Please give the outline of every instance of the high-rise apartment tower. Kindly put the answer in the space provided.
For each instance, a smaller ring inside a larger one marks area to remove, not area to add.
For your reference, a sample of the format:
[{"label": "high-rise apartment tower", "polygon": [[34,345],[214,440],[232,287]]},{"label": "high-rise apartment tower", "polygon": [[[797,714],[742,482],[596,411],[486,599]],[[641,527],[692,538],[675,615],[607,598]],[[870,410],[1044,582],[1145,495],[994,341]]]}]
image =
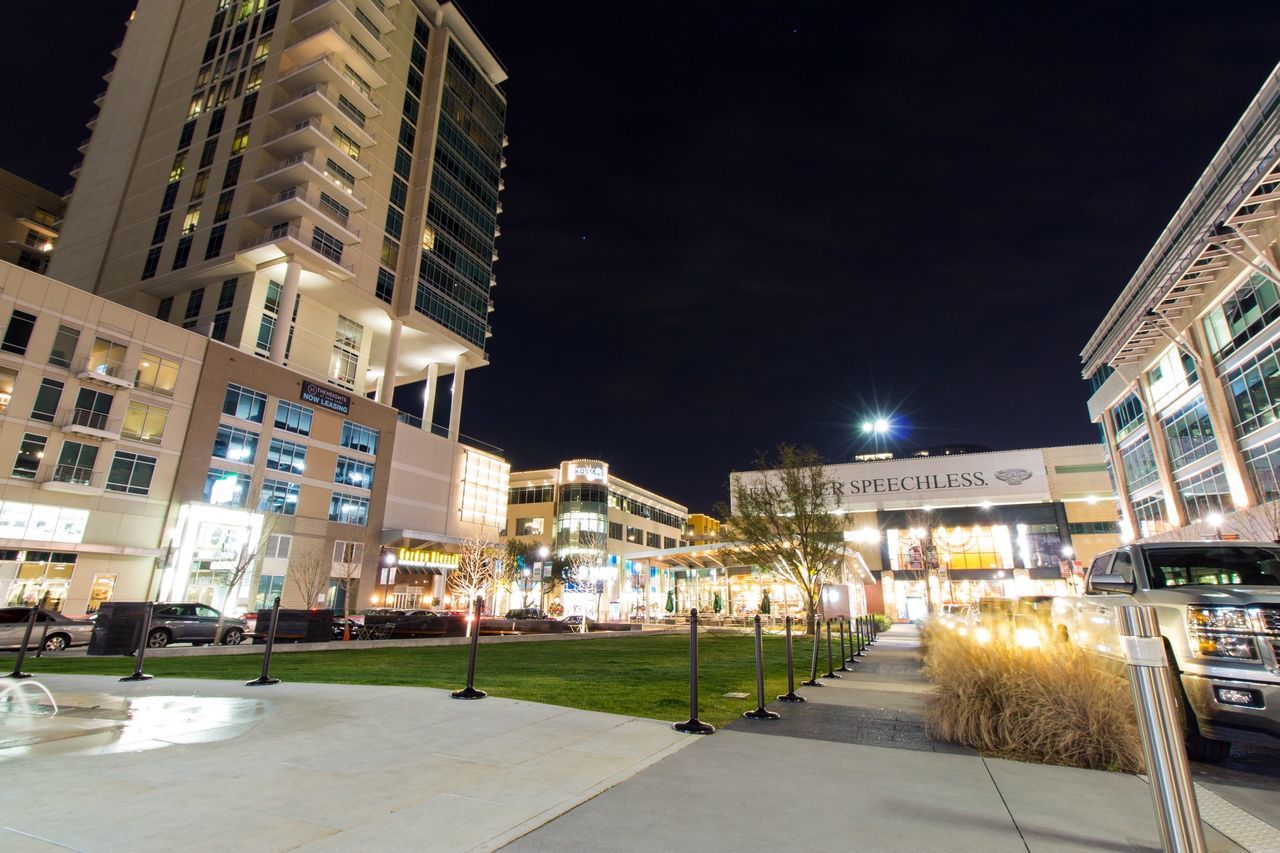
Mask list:
[{"label": "high-rise apartment tower", "polygon": [[428,379],[422,414],[430,429],[439,377],[453,373],[449,436],[457,438],[465,370],[485,364],[504,148],[505,71],[455,4],[430,0],[141,0],[131,18],[94,121],[49,275],[359,394],[373,393],[390,404],[395,386]]}]

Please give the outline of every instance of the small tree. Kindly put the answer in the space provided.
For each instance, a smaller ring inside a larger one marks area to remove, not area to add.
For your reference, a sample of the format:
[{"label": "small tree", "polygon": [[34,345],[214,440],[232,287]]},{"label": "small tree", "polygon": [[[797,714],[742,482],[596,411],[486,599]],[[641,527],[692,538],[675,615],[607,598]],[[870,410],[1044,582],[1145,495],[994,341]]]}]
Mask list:
[{"label": "small tree", "polygon": [[344,628],[343,637],[344,641],[350,641],[350,620],[354,601],[358,596],[362,565],[363,549],[356,543],[344,543],[341,552],[336,554],[332,566],[331,576],[343,593]]},{"label": "small tree", "polygon": [[738,545],[729,549],[729,557],[737,563],[756,566],[800,590],[807,617],[807,630],[815,631],[822,583],[839,579],[847,556],[843,540],[843,528],[840,518],[830,512],[827,504],[828,486],[821,457],[814,449],[781,444],[772,459],[763,455],[756,461],[761,475],[748,479],[735,476],[732,486],[732,508],[721,508]]},{"label": "small tree", "polygon": [[264,518],[259,534],[254,538],[251,528],[247,530],[243,541],[230,559],[221,563],[223,567],[214,573],[214,581],[222,590],[219,616],[215,631],[215,642],[221,639],[227,609],[231,604],[231,598],[236,588],[240,586],[246,576],[252,576],[253,571],[264,551],[276,524],[276,516],[268,514]]},{"label": "small tree", "polygon": [[530,580],[526,581],[525,572],[532,572],[532,566],[536,556],[544,545],[536,541],[530,542],[512,537],[505,542],[499,575],[499,582],[508,589],[519,584],[522,594],[522,608],[528,608],[532,574],[528,576]]},{"label": "small tree", "polygon": [[332,573],[332,562],[318,550],[309,550],[290,561],[286,578],[301,596],[307,609],[313,607],[320,596],[327,590]]},{"label": "small tree", "polygon": [[[565,572],[564,581],[571,582],[580,588],[582,584],[592,581],[591,569],[601,566],[605,562],[607,541],[604,535],[596,532],[577,531],[577,547],[564,556]],[[588,629],[588,620],[585,611],[582,620],[581,632],[586,633]],[[597,617],[599,617],[600,600],[597,596]]]},{"label": "small tree", "polygon": [[497,582],[502,550],[498,543],[477,528],[467,534],[460,543],[458,568],[449,574],[449,589],[455,595],[465,599],[469,610],[477,597],[484,598]]}]

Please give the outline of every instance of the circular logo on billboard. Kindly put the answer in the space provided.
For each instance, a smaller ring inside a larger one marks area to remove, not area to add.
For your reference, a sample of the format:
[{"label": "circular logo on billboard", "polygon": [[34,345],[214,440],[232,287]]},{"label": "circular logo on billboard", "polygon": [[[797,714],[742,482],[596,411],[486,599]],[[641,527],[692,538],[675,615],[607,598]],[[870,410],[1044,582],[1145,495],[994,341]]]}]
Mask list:
[{"label": "circular logo on billboard", "polygon": [[1017,468],[1011,468],[997,471],[994,476],[998,479],[1012,486],[1017,486],[1028,480],[1032,477],[1032,472],[1025,469]]}]

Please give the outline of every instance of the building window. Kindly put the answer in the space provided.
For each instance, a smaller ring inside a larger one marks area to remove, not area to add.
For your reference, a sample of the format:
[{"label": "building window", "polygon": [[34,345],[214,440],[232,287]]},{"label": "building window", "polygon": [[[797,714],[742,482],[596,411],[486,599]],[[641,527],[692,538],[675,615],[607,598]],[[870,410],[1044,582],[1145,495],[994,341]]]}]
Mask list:
[{"label": "building window", "polygon": [[36,476],[47,445],[47,436],[36,434],[26,433],[23,437],[11,474],[14,478],[34,480]]},{"label": "building window", "polygon": [[264,313],[261,317],[259,327],[256,344],[256,350],[263,354],[269,354],[271,344],[274,333],[276,322],[276,318],[270,314]]},{"label": "building window", "polygon": [[358,161],[360,159],[361,151],[360,145],[353,139],[336,126],[333,126],[331,138],[339,150],[353,159]]},{"label": "building window", "polygon": [[388,237],[384,236],[380,256],[380,263],[392,268],[397,267],[400,247],[395,241]]},{"label": "building window", "polygon": [[365,489],[372,489],[375,472],[374,465],[345,456],[339,456],[333,482]]},{"label": "building window", "polygon": [[210,169],[205,169],[198,172],[193,182],[190,200],[195,201],[203,198],[206,191],[210,173]]},{"label": "building window", "polygon": [[541,517],[533,517],[529,518],[518,518],[516,524],[516,536],[541,536],[544,532],[544,519]]},{"label": "building window", "polygon": [[339,316],[337,323],[331,356],[330,377],[334,382],[349,388],[354,387],[356,377],[364,327],[344,316]]},{"label": "building window", "polygon": [[5,367],[0,367],[0,414],[6,413],[11,403],[18,375],[18,371]]},{"label": "building window", "polygon": [[332,215],[334,219],[345,226],[348,223],[350,210],[347,207],[338,202],[326,193],[322,191],[319,197],[320,207]]},{"label": "building window", "polygon": [[184,219],[181,233],[185,235],[193,234],[197,228],[200,217],[200,204],[190,205]]},{"label": "building window", "polygon": [[259,512],[267,512],[285,515],[295,515],[301,487],[296,483],[271,479],[264,479],[260,492],[258,507]]},{"label": "building window", "polygon": [[312,425],[313,413],[312,409],[285,401],[278,401],[274,424],[276,428],[306,436],[310,435]]},{"label": "building window", "polygon": [[354,191],[355,178],[353,174],[343,168],[330,158],[326,158],[326,165],[325,174],[334,180],[336,184],[349,191]]},{"label": "building window", "polygon": [[214,457],[242,464],[252,465],[255,459],[259,438],[257,433],[237,427],[226,425],[220,425],[217,431],[212,453]]},{"label": "building window", "polygon": [[98,391],[85,387],[81,387],[78,392],[73,411],[69,423],[75,425],[103,431],[109,429],[108,417],[114,399],[112,394]]},{"label": "building window", "polygon": [[161,299],[157,307],[156,318],[166,322],[169,320],[173,304],[173,297],[169,296]]},{"label": "building window", "polygon": [[643,531],[635,527],[628,526],[626,529],[626,541],[637,544],[643,544]]},{"label": "building window", "polygon": [[201,311],[202,307],[204,292],[204,288],[200,287],[192,290],[188,295],[184,317],[184,319],[192,319],[198,317]]},{"label": "building window", "polygon": [[1217,465],[1189,477],[1183,478],[1175,481],[1175,487],[1182,498],[1189,521],[1201,521],[1210,513],[1230,511],[1232,504],[1224,471],[1222,465]]},{"label": "building window", "polygon": [[3,339],[0,343],[0,350],[19,355],[25,355],[37,318],[35,316],[22,311],[14,310],[12,314]]},{"label": "building window", "polygon": [[1144,424],[1143,416],[1144,410],[1140,399],[1135,393],[1131,393],[1118,403],[1111,413],[1117,443]]},{"label": "building window", "polygon": [[128,406],[122,429],[122,436],[137,441],[155,444],[161,444],[167,421],[168,410],[163,407],[152,405],[137,401],[131,401]]},{"label": "building window", "polygon": [[175,390],[179,367],[178,362],[162,358],[143,351],[135,388],[167,396],[172,396]]},{"label": "building window", "polygon": [[124,362],[127,351],[126,345],[117,343],[108,339],[97,337],[93,342],[86,365],[87,369],[95,373],[116,377],[124,377]]},{"label": "building window", "polygon": [[225,343],[228,332],[230,316],[230,312],[221,312],[215,315],[211,328],[210,337],[214,340]]},{"label": "building window", "polygon": [[205,501],[215,505],[226,506],[243,507],[251,484],[250,475],[216,468],[210,468],[206,478],[203,496]]},{"label": "building window", "polygon": [[341,263],[344,244],[339,240],[317,226],[313,226],[312,248],[321,255],[337,263]]},{"label": "building window", "polygon": [[176,247],[172,269],[176,270],[184,268],[188,263],[192,241],[192,237],[182,237],[178,242]]},{"label": "building window", "polygon": [[78,343],[80,332],[76,329],[63,325],[59,325],[49,358],[49,363],[56,366],[67,367],[71,365]]},{"label": "building window", "polygon": [[107,490],[137,495],[148,495],[155,467],[156,458],[122,451],[116,451],[109,473],[106,486]]},{"label": "building window", "polygon": [[215,210],[214,219],[215,223],[223,222],[229,219],[234,196],[234,189],[222,192],[219,197]]},{"label": "building window", "polygon": [[1222,376],[1224,384],[1228,386],[1233,405],[1238,436],[1245,436],[1275,421],[1280,414],[1280,341],[1276,341]]},{"label": "building window", "polygon": [[526,486],[510,488],[508,498],[509,504],[546,503],[554,501],[554,487],[549,485],[543,486]]},{"label": "building window", "polygon": [[332,494],[328,520],[360,525],[365,525],[368,520],[369,502],[368,498],[335,492]]},{"label": "building window", "polygon": [[1274,439],[1267,443],[1247,450],[1243,454],[1249,474],[1263,502],[1280,501],[1280,439]]},{"label": "building window", "polygon": [[340,442],[342,447],[376,456],[379,437],[379,431],[375,429],[364,426],[348,421],[344,421]]},{"label": "building window", "polygon": [[609,538],[620,541],[623,541],[623,524],[615,522],[609,522]]},{"label": "building window", "polygon": [[221,189],[226,189],[234,186],[238,181],[243,158],[241,157],[233,157],[228,162]]},{"label": "building window", "polygon": [[269,559],[289,559],[291,551],[292,536],[285,534],[270,534],[263,556]]},{"label": "building window", "polygon": [[1164,420],[1163,428],[1170,454],[1170,465],[1174,470],[1217,450],[1217,442],[1212,429],[1204,399],[1201,398],[1187,405]]},{"label": "building window", "polygon": [[646,532],[646,546],[650,548],[661,548],[661,538],[659,534],[650,532]]},{"label": "building window", "polygon": [[30,417],[30,419],[53,423],[62,392],[64,388],[64,383],[53,379],[43,378],[35,399]]},{"label": "building window", "polygon": [[79,485],[91,485],[98,450],[98,446],[71,441],[64,441],[53,476],[54,481]]},{"label": "building window", "polygon": [[278,438],[272,438],[269,444],[268,454],[266,460],[266,468],[299,475],[304,473],[307,450],[305,445]]},{"label": "building window", "polygon": [[205,260],[210,260],[217,257],[221,254],[225,236],[226,224],[219,224],[211,228],[206,248]]},{"label": "building window", "polygon": [[237,129],[236,134],[233,139],[231,150],[231,155],[240,155],[246,150],[249,136],[249,125],[243,125]]},{"label": "building window", "polygon": [[387,303],[391,303],[393,299],[395,283],[395,277],[394,273],[384,268],[380,267],[377,272],[375,294],[378,299]]},{"label": "building window", "polygon": [[1143,434],[1140,438],[1120,451],[1123,466],[1129,490],[1133,492],[1157,480],[1159,475],[1149,435]]},{"label": "building window", "polygon": [[175,204],[179,186],[175,183],[167,185],[162,199],[161,212],[166,212],[171,210]]},{"label": "building window", "polygon": [[170,221],[170,214],[161,214],[157,219],[153,230],[153,234],[151,240],[152,245],[162,244],[165,238]]},{"label": "building window", "polygon": [[144,268],[141,275],[141,279],[146,280],[154,277],[158,267],[162,247],[157,246],[152,248],[147,255],[144,264]]},{"label": "building window", "polygon": [[1280,315],[1280,297],[1275,284],[1261,274],[1254,273],[1217,307],[1208,313],[1204,323],[1206,335],[1212,355],[1219,361],[1236,351],[1242,345],[1257,335]]},{"label": "building window", "polygon": [[1093,521],[1091,522],[1072,522],[1068,524],[1068,531],[1070,535],[1117,535],[1119,531],[1118,525],[1111,521]]},{"label": "building window", "polygon": [[176,183],[182,178],[185,166],[186,151],[181,151],[176,155],[172,165],[169,180],[170,185]]},{"label": "building window", "polygon": [[227,386],[222,412],[227,415],[255,423],[263,424],[267,396],[258,392],[232,383]]},{"label": "building window", "polygon": [[217,136],[206,140],[202,150],[202,153],[198,168],[203,169],[209,166],[213,161],[218,141]]}]

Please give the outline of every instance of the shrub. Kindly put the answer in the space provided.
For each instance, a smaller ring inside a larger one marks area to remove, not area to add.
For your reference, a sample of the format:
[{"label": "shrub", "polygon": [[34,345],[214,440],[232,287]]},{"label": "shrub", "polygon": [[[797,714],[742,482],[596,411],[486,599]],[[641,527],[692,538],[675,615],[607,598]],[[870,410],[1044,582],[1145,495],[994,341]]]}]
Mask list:
[{"label": "shrub", "polygon": [[925,712],[925,727],[930,736],[999,757],[1086,768],[1139,772],[1142,767],[1142,750],[1129,686],[1122,666],[1072,645],[1055,643],[1029,650],[995,639],[985,645],[936,625],[925,628],[923,645],[925,673],[934,684]]},{"label": "shrub", "polygon": [[880,633],[887,631],[892,627],[893,623],[888,617],[882,614],[873,614],[877,631]]}]

